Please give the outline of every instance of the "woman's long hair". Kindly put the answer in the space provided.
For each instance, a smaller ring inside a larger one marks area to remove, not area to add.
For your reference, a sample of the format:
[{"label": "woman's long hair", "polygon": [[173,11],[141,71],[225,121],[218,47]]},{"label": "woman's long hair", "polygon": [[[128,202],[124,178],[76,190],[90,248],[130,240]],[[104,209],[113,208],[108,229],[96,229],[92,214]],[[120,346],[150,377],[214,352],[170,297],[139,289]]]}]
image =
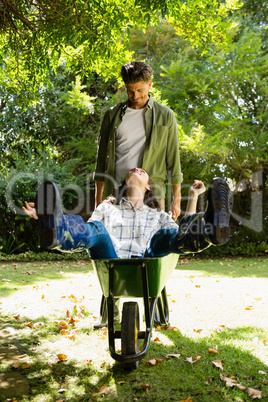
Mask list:
[{"label": "woman's long hair", "polygon": [[[144,204],[153,209],[157,209],[158,211],[162,210],[158,199],[155,193],[152,189],[154,187],[154,183],[151,179],[149,176],[149,178],[148,183],[150,187],[150,190],[146,190],[145,194],[144,195],[144,201],[143,199]],[[113,204],[119,204],[122,198],[126,196],[127,186],[126,182],[124,180],[121,186],[116,190],[115,189],[114,200]]]}]

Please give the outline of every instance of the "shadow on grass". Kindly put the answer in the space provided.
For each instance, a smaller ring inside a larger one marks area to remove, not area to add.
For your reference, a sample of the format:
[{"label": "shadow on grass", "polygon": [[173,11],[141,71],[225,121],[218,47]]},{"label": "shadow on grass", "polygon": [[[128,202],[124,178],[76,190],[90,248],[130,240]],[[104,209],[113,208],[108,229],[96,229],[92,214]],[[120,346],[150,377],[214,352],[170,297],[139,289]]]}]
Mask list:
[{"label": "shadow on grass", "polygon": [[[20,352],[28,355],[32,362],[27,370],[23,370],[21,366],[13,371],[18,371],[26,376],[30,387],[30,395],[19,398],[20,402],[33,401],[48,401],[67,400],[72,402],[109,400],[110,401],[178,401],[185,400],[190,397],[194,402],[234,402],[249,401],[247,391],[228,387],[220,378],[220,372],[229,377],[234,376],[237,382],[248,388],[253,388],[262,392],[262,401],[268,401],[268,365],[255,356],[250,349],[254,342],[260,342],[256,347],[264,350],[265,331],[259,328],[247,327],[230,330],[225,328],[220,332],[215,331],[209,338],[191,339],[182,335],[179,331],[165,330],[159,331],[159,337],[162,342],[151,341],[149,352],[137,369],[129,372],[123,370],[119,363],[103,365],[94,361],[89,364],[72,360],[52,362],[45,356],[39,356],[36,352],[37,345],[47,337],[51,337],[50,320],[41,317],[47,327],[39,330],[30,340],[22,337],[17,343]],[[149,366],[144,363],[155,358],[164,360],[153,366]],[[87,357],[96,346],[91,341],[87,346]],[[219,359],[223,366],[223,370],[218,369],[212,362]],[[185,360],[191,356],[194,361],[198,355],[202,358],[192,364]],[[209,354],[209,347],[218,349],[218,354]],[[179,358],[167,358],[168,354],[180,354]],[[20,326],[14,322],[12,326]],[[95,332],[97,340],[99,332]],[[7,400],[0,397],[1,402]]]},{"label": "shadow on grass", "polygon": [[268,256],[261,256],[263,257],[245,258],[240,257],[220,258],[203,258],[193,257],[195,258],[188,257],[180,258],[176,269],[179,270],[192,271],[196,271],[203,272],[204,276],[222,276],[235,278],[242,277],[268,278]]}]

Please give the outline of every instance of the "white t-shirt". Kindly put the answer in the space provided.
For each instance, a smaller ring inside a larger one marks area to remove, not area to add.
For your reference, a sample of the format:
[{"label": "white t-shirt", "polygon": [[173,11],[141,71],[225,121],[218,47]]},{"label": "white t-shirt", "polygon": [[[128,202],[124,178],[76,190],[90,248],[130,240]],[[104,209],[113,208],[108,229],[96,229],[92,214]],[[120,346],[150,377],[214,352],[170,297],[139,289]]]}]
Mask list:
[{"label": "white t-shirt", "polygon": [[135,109],[127,108],[121,123],[116,131],[115,146],[115,177],[119,185],[124,180],[127,172],[136,167],[142,168],[143,154],[146,140],[145,127],[145,121],[144,117],[146,109]]}]

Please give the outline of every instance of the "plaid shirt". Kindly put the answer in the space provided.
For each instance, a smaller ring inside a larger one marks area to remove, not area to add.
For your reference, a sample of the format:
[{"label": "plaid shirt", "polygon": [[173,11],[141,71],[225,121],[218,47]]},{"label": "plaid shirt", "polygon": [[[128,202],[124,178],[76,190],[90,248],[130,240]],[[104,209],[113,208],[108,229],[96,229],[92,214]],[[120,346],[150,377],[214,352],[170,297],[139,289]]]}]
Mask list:
[{"label": "plaid shirt", "polygon": [[153,209],[145,205],[136,210],[131,202],[124,198],[123,198],[119,205],[115,205],[103,202],[93,213],[89,221],[100,221],[106,228],[110,236],[116,252],[119,258],[130,258],[134,256],[142,257],[153,235],[160,229],[164,227],[175,228],[179,227],[166,212]]}]

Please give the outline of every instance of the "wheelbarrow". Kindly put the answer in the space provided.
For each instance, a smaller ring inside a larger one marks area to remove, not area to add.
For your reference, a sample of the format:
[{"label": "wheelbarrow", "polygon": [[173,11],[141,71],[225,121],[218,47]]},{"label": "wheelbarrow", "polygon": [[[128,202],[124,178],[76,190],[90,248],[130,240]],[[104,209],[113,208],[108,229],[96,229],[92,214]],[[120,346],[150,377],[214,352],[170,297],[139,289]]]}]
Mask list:
[{"label": "wheelbarrow", "polygon": [[[169,311],[165,285],[176,265],[178,260],[178,255],[174,254],[169,254],[168,256],[157,258],[147,258],[120,259],[104,260],[92,260],[92,263],[98,277],[103,294],[100,311],[102,325],[107,323],[108,333],[109,350],[113,359],[121,363],[125,369],[132,369],[137,368],[141,359],[145,356],[148,351],[152,332],[153,325],[168,325],[169,321]],[[144,308],[144,314],[143,321],[145,330],[140,331],[140,320],[139,305],[137,301],[125,301],[123,305],[119,330],[117,328],[114,321],[115,311],[115,301],[119,298],[143,298]],[[121,353],[118,353],[115,348],[115,339],[121,339]],[[140,348],[141,340],[143,340],[143,344]]]}]

